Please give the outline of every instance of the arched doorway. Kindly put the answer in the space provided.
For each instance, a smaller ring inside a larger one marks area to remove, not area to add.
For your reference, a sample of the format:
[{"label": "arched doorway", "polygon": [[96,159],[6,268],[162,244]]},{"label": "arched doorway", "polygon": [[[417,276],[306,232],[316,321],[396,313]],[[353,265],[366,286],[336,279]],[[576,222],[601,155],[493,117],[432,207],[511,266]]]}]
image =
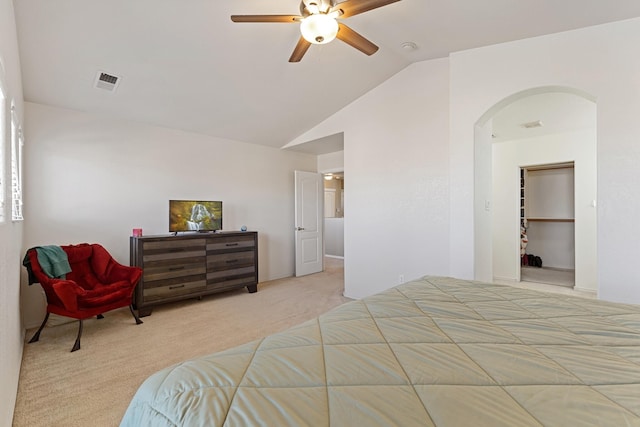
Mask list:
[{"label": "arched doorway", "polygon": [[548,164],[571,163],[575,165],[575,226],[575,243],[575,289],[597,291],[596,250],[596,125],[595,98],[584,92],[570,87],[546,86],[527,90],[511,95],[490,108],[475,125],[474,186],[474,264],[476,280],[491,281],[496,279],[520,281],[520,171],[522,167]]}]

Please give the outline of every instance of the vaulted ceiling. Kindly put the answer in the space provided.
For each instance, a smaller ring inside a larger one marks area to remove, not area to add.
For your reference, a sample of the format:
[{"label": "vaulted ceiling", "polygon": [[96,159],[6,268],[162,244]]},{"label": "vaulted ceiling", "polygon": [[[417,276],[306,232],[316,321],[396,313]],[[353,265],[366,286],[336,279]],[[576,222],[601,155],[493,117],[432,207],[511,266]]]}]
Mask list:
[{"label": "vaulted ceiling", "polygon": [[[313,45],[300,63],[289,63],[288,59],[300,36],[298,24],[265,23],[253,24],[230,22],[231,14],[298,14],[300,2],[296,0],[114,0],[107,2],[92,0],[15,0],[15,6],[25,100],[38,103],[85,111],[240,141],[280,147],[325,119],[413,62],[443,57],[452,52],[640,16],[640,1],[633,0],[404,0],[346,19],[345,23],[380,47],[376,54],[368,56],[338,40],[325,45]],[[95,88],[95,79],[99,71],[118,76],[119,80],[114,91]],[[402,47],[405,42],[414,42],[418,49],[411,50]]]}]

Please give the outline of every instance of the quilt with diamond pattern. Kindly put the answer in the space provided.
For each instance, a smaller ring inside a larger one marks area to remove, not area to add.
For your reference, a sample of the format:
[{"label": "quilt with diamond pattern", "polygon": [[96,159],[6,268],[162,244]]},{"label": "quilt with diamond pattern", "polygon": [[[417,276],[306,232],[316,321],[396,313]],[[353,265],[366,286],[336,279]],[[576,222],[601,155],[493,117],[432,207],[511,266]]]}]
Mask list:
[{"label": "quilt with diamond pattern", "polygon": [[233,349],[182,363],[154,374],[139,387],[120,426],[405,426],[459,427],[464,426],[572,426],[640,426],[640,307],[441,277],[425,277],[361,300],[350,302],[297,327]]}]

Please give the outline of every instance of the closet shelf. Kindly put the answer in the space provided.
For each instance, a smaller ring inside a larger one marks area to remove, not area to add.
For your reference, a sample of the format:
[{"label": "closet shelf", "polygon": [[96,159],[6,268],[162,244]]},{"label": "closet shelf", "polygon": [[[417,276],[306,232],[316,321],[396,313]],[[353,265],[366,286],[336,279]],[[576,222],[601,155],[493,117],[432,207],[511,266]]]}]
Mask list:
[{"label": "closet shelf", "polygon": [[559,218],[539,217],[530,217],[526,218],[527,221],[548,222],[575,222],[575,218]]}]

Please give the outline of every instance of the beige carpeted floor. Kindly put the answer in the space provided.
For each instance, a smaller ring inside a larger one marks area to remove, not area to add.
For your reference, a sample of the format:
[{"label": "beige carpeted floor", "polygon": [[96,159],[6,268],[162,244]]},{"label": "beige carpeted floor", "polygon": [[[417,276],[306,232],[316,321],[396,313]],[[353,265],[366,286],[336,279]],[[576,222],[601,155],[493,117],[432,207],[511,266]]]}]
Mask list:
[{"label": "beige carpeted floor", "polygon": [[[209,296],[200,300],[190,300],[155,308],[151,316],[143,318],[144,324],[136,326],[128,308],[107,313],[102,320],[90,319],[85,322],[80,351],[70,353],[77,331],[77,322],[44,328],[39,342],[25,345],[13,427],[64,426],[117,426],[133,395],[143,380],[156,371],[181,361],[232,347],[277,332],[315,317],[347,301],[342,295],[344,285],[342,260],[326,258],[326,272],[299,278],[288,278],[260,284],[257,293],[249,294],[244,290]],[[29,330],[26,339],[30,339],[35,330]]]},{"label": "beige carpeted floor", "polygon": [[529,282],[542,283],[568,287],[574,287],[575,283],[575,270],[563,270],[548,268],[527,267],[523,266],[521,269],[521,280]]}]

